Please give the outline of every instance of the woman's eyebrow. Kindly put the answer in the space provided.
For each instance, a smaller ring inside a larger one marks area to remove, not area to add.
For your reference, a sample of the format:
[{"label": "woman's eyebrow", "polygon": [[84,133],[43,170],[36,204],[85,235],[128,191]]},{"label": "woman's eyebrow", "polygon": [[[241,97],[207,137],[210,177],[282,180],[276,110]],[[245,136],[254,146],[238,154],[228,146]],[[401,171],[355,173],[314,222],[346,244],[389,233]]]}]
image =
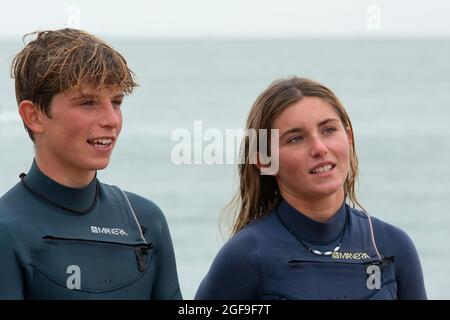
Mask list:
[{"label": "woman's eyebrow", "polygon": [[320,122],[319,122],[318,126],[322,126],[330,122],[339,122],[339,119],[333,118],[329,118],[324,120]]},{"label": "woman's eyebrow", "polygon": [[286,135],[293,133],[300,133],[304,131],[304,129],[297,127],[293,128],[291,128],[284,132],[280,137],[281,138],[285,136]]},{"label": "woman's eyebrow", "polygon": [[[304,131],[304,129],[300,127],[293,127],[295,128],[290,128],[284,132],[281,136],[282,137],[288,134],[295,133],[300,133]],[[339,120],[340,119],[333,118],[329,118],[319,122],[317,126],[320,127],[331,122],[338,122]]]}]

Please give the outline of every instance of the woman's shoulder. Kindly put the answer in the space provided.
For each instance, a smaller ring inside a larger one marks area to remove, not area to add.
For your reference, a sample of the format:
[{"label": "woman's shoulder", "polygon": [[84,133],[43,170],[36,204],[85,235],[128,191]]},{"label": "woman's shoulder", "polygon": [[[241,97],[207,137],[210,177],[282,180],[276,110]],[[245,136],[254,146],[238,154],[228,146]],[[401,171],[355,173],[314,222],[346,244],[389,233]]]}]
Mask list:
[{"label": "woman's shoulder", "polygon": [[226,242],[222,248],[223,253],[227,252],[231,253],[240,252],[246,252],[253,251],[257,248],[260,248],[262,243],[265,241],[265,236],[271,227],[271,220],[272,218],[270,214],[264,216],[251,221],[244,227],[236,233],[231,236]]},{"label": "woman's shoulder", "polygon": [[376,243],[381,245],[389,249],[389,251],[393,251],[397,252],[402,251],[416,251],[414,244],[411,238],[406,231],[401,228],[383,220],[373,215],[366,214],[362,211],[358,210],[354,208],[350,208],[352,212],[363,219],[368,219],[370,215],[370,221],[373,227],[373,230]]},{"label": "woman's shoulder", "polygon": [[256,240],[260,238],[263,239],[268,232],[273,229],[275,215],[271,212],[263,216],[258,218],[251,221],[243,228],[233,236],[239,239],[248,239],[248,240],[252,239]]}]

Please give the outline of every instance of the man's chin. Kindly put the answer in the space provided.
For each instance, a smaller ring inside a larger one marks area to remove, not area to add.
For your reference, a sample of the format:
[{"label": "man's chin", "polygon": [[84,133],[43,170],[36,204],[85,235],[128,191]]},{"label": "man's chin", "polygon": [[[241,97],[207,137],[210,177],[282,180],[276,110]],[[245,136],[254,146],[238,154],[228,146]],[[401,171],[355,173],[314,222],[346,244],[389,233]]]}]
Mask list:
[{"label": "man's chin", "polygon": [[109,164],[109,159],[106,161],[96,161],[96,162],[91,164],[89,169],[95,171],[106,169]]}]

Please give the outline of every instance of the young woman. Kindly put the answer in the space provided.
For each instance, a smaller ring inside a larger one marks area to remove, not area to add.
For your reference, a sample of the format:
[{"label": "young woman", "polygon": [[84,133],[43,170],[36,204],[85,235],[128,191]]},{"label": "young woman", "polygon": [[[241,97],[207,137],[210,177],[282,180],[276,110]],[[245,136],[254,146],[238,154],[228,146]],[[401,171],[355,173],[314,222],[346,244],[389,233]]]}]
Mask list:
[{"label": "young woman", "polygon": [[396,227],[370,216],[359,203],[355,194],[358,166],[352,126],[348,114],[333,92],[319,83],[307,79],[294,78],[275,82],[258,97],[248,117],[247,129],[278,129],[279,143],[279,170],[274,174],[268,176],[260,173],[266,167],[259,162],[252,164],[248,138],[244,141],[245,163],[240,165],[240,190],[234,200],[237,210],[231,238],[219,252],[196,294],[196,299],[427,299],[420,262],[414,245],[406,233]]}]

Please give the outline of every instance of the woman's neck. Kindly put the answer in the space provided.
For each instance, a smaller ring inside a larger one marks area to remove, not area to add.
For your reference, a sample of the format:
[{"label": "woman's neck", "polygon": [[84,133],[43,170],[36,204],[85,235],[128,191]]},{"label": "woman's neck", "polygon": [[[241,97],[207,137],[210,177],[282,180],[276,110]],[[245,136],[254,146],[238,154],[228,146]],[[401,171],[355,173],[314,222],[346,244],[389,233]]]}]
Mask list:
[{"label": "woman's neck", "polygon": [[284,190],[280,190],[280,192],[285,201],[286,201],[299,212],[312,219],[319,222],[326,222],[331,219],[338,210],[341,207],[345,197],[345,194],[343,188],[342,189],[329,196],[318,198],[304,198]]}]

